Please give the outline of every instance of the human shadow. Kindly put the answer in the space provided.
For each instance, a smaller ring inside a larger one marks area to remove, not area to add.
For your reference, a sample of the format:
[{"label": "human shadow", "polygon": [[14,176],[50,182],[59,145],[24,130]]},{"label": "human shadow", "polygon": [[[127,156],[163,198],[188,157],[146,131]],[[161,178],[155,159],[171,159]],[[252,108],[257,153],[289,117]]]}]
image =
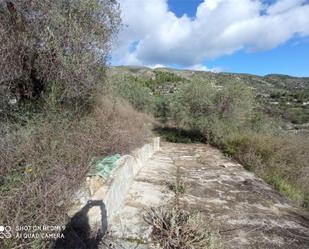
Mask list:
[{"label": "human shadow", "polygon": [[[87,204],[77,213],[73,216],[66,226],[66,228],[62,232],[64,238],[58,238],[54,244],[53,249],[98,249],[99,244],[107,230],[107,214],[106,210],[105,205],[102,200],[92,200],[87,202]],[[90,209],[99,205],[101,213],[101,225],[99,231],[94,235],[91,230],[89,225],[89,221],[87,215]]]}]

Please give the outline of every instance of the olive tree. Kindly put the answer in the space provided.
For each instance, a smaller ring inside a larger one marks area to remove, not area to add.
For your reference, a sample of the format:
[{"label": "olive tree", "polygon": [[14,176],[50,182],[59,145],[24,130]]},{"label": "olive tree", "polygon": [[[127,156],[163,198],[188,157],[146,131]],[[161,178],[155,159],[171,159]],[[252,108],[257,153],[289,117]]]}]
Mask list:
[{"label": "olive tree", "polygon": [[173,97],[170,106],[172,119],[178,127],[197,130],[204,134],[209,141],[213,142],[217,142],[230,135],[234,132],[245,127],[252,117],[252,113],[255,105],[251,89],[244,85],[240,84],[233,84],[222,87],[214,85],[209,82],[196,80],[181,87]]},{"label": "olive tree", "polygon": [[111,46],[111,42],[117,33],[120,25],[120,15],[118,2],[111,0],[59,0],[55,1],[45,0],[5,0],[0,2],[0,90],[2,102],[2,112],[12,95],[18,102],[24,99],[38,99],[46,92],[57,89],[57,102],[82,102],[89,99],[94,91],[102,73],[102,68],[106,63]]}]

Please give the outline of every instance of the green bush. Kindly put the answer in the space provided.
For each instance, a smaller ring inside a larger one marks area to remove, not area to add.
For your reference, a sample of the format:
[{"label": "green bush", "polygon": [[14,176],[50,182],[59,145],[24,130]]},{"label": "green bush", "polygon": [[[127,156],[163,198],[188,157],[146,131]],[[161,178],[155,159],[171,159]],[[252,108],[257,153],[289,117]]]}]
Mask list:
[{"label": "green bush", "polygon": [[283,194],[291,199],[292,199],[302,206],[306,207],[306,200],[301,189],[290,183],[279,176],[273,175],[268,175],[264,178],[266,182],[272,185],[276,189]]},{"label": "green bush", "polygon": [[287,109],[285,113],[283,115],[286,119],[291,121],[292,123],[297,124],[302,124],[308,122],[309,122],[309,111],[308,114],[300,107],[294,107],[296,108],[291,108]]},{"label": "green bush", "polygon": [[249,122],[254,106],[253,96],[249,88],[240,84],[231,85],[222,89],[215,86],[207,82],[201,81],[197,81],[184,85],[173,97],[171,105],[171,112],[172,118],[176,125],[183,128],[187,128],[199,130],[208,138],[209,142],[218,142],[222,139],[227,137],[241,129]]},{"label": "green bush", "polygon": [[201,142],[205,142],[204,136],[199,131],[195,130],[186,130],[173,127],[161,127],[159,126],[154,128],[154,132],[156,133],[166,140],[170,142],[177,143],[188,143]]},{"label": "green bush", "polygon": [[309,160],[309,156],[306,151],[309,146],[309,142],[305,138],[285,133],[263,132],[242,132],[233,138],[230,138],[223,146],[225,154],[232,156],[245,166],[246,169],[254,171],[283,194],[292,199],[302,206],[306,206],[308,202],[309,185],[306,179],[309,171],[307,163]]},{"label": "green bush", "polygon": [[[309,172],[308,164],[309,158],[307,151],[309,146],[306,138],[285,132],[279,127],[284,125],[281,120],[268,117],[261,106],[257,103],[251,89],[247,85],[231,82],[220,87],[208,81],[202,80],[196,77],[191,81],[176,78],[173,74],[156,72],[156,79],[131,78],[126,76],[121,80],[120,89],[123,98],[129,99],[132,104],[141,110],[151,112],[160,120],[165,122],[165,127],[155,129],[162,137],[171,142],[187,143],[192,142],[208,142],[222,149],[225,154],[239,161],[247,170],[251,170],[271,184],[283,194],[294,200],[303,207],[308,207],[309,185],[307,179]],[[174,91],[168,92],[161,90],[180,79]],[[281,93],[271,95],[274,98],[280,98]],[[299,112],[294,119],[298,119],[303,112]],[[302,92],[298,98],[303,98]]]},{"label": "green bush", "polygon": [[[171,97],[170,110],[172,120],[178,129],[196,130],[211,143],[223,149],[224,153],[233,157],[241,163],[246,169],[254,171],[277,189],[283,194],[294,200],[302,206],[308,205],[309,186],[305,179],[308,175],[309,170],[308,165],[309,157],[306,151],[309,147],[308,141],[303,137],[285,132],[279,128],[280,121],[270,119],[264,114],[258,111],[260,108],[256,103],[250,88],[241,84],[233,84],[218,88],[210,83],[203,81],[195,81],[184,85]],[[167,136],[173,139],[175,132]]]},{"label": "green bush", "polygon": [[123,98],[129,101],[136,109],[140,111],[153,112],[155,108],[155,103],[154,105],[155,98],[151,93],[150,89],[146,87],[144,87],[144,81],[141,80],[131,76],[123,76],[125,77],[117,78],[113,78],[111,81],[113,85],[113,90],[115,95],[119,95]]}]

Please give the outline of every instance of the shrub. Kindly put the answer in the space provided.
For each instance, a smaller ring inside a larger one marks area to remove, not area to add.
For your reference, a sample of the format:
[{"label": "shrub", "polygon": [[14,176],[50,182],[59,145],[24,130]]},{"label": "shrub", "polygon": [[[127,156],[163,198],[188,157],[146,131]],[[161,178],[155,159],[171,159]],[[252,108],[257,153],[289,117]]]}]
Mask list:
[{"label": "shrub", "polygon": [[206,224],[202,222],[201,215],[200,213],[189,213],[185,211],[174,208],[169,210],[166,210],[162,208],[154,208],[149,211],[145,218],[148,223],[153,226],[152,236],[155,242],[158,242],[163,249],[179,249],[177,248],[188,249],[192,248],[199,249],[210,249],[219,248],[217,241],[213,233],[209,232],[208,228]]},{"label": "shrub", "polygon": [[[180,88],[178,92],[171,97],[170,111],[172,119],[178,130],[184,129],[199,132],[201,138],[205,137],[207,141],[223,149],[224,153],[233,157],[241,163],[246,169],[254,171],[277,189],[283,194],[294,200],[299,204],[303,206],[308,206],[309,186],[305,179],[308,177],[309,172],[308,163],[309,159],[307,151],[309,147],[309,144],[306,138],[285,132],[279,127],[282,121],[269,119],[265,114],[259,112],[259,107],[255,102],[251,91],[247,86],[240,84],[234,84],[219,88],[210,83],[197,80]],[[168,139],[176,140],[174,135],[178,133],[174,131],[167,135]]]},{"label": "shrub", "polygon": [[225,88],[221,89],[207,82],[201,81],[197,81],[184,85],[175,95],[171,104],[171,114],[174,121],[179,127],[200,130],[207,137],[210,142],[217,142],[234,132],[243,128],[250,119],[254,105],[253,97],[249,88],[241,84],[231,85]]},{"label": "shrub", "polygon": [[[11,99],[15,99],[19,102],[28,99],[38,99],[44,91],[53,88],[56,83],[59,90],[56,100],[62,103],[66,102],[70,105],[75,104],[86,105],[96,90],[97,84],[102,74],[101,68],[105,63],[109,50],[111,40],[117,32],[120,23],[118,4],[114,1],[105,0],[101,1],[93,0],[64,0],[58,1],[36,0],[6,0],[0,2],[0,63],[1,67],[0,78],[0,87],[1,98],[5,99],[6,104]],[[7,105],[6,112],[10,112]]]},{"label": "shrub", "polygon": [[260,176],[264,178],[267,182],[271,184],[284,195],[296,201],[299,205],[306,206],[308,202],[307,197],[309,193],[309,185],[307,181],[309,170],[307,163],[309,161],[309,157],[307,151],[309,144],[306,138],[285,133],[268,133],[242,132],[239,135],[229,139],[224,145],[224,152],[232,156],[245,166],[249,170],[253,170]]},{"label": "shrub", "polygon": [[187,130],[181,129],[174,127],[167,127],[169,126],[164,127],[160,126],[156,126],[153,130],[154,130],[154,132],[158,134],[167,141],[169,142],[178,143],[188,143],[201,142],[205,142],[205,139],[203,135],[200,131],[196,130]]},{"label": "shrub", "polygon": [[156,96],[153,98],[154,106],[153,115],[157,118],[162,122],[164,123],[167,122],[170,116],[170,110],[169,106],[170,104],[170,100],[169,96],[165,96],[159,97],[160,96]]},{"label": "shrub", "polygon": [[[43,225],[64,225],[66,221],[66,213],[71,204],[72,194],[84,180],[85,175],[88,170],[90,158],[118,153],[127,153],[132,149],[144,143],[148,138],[147,128],[144,123],[151,120],[146,115],[137,112],[125,102],[104,97],[99,99],[97,104],[89,114],[78,119],[72,119],[64,113],[51,113],[47,116],[39,115],[22,127],[17,127],[7,124],[7,128],[2,130],[0,141],[0,191],[1,195],[0,210],[0,224],[9,224],[13,229],[17,225],[25,224],[38,226]],[[0,243],[0,248],[11,248],[24,243],[37,243],[37,241],[29,240],[23,241],[5,240],[6,245]],[[38,248],[47,248],[45,245]]]},{"label": "shrub", "polygon": [[113,87],[114,93],[114,94],[118,95],[127,100],[138,110],[148,112],[153,112],[154,108],[154,97],[150,94],[150,90],[148,88],[144,87],[143,86],[143,81],[131,76],[122,76],[124,77],[119,77],[113,78],[110,81]]},{"label": "shrub", "polygon": [[161,71],[155,71],[155,81],[159,83],[166,82],[164,83],[169,82],[174,82],[181,81],[184,79],[171,72]]}]

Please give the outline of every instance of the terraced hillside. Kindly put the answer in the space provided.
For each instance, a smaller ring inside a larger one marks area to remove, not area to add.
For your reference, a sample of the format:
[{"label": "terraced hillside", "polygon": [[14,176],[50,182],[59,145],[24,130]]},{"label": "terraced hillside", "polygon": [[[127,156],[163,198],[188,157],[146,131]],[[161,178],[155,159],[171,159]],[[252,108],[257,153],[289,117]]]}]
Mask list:
[{"label": "terraced hillside", "polygon": [[264,76],[260,76],[248,74],[226,73],[218,73],[199,71],[179,70],[167,68],[152,69],[145,67],[138,67],[129,66],[125,67],[112,67],[109,72],[111,77],[130,77],[140,81],[144,81],[145,86],[148,87],[152,94],[165,94],[174,92],[179,84],[189,81],[200,79],[210,82],[219,88],[232,84],[243,83],[251,87],[255,95],[265,112],[274,117],[281,117],[287,122],[289,127],[299,129],[308,128],[309,118],[309,77],[294,77],[286,75],[271,74]]}]

